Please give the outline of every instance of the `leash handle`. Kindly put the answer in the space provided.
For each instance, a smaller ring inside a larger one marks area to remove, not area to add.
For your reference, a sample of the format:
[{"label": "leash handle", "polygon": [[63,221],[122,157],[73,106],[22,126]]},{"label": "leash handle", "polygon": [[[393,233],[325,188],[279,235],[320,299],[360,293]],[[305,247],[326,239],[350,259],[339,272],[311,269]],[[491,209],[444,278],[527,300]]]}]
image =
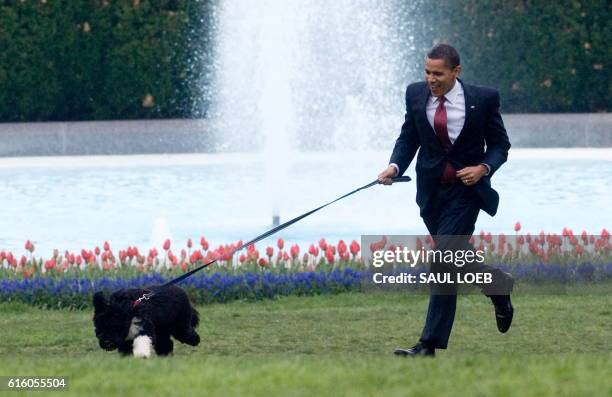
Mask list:
[{"label": "leash handle", "polygon": [[394,183],[399,182],[408,182],[412,180],[412,178],[408,176],[399,176],[401,177],[396,177],[392,178],[392,179]]}]

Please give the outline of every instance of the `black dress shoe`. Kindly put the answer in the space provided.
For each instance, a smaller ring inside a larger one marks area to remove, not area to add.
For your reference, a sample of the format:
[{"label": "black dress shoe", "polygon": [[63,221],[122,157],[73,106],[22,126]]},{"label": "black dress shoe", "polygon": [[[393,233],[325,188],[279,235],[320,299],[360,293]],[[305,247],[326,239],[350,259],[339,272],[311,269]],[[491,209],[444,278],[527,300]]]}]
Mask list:
[{"label": "black dress shoe", "polygon": [[510,295],[493,295],[490,297],[495,307],[495,314],[497,326],[498,330],[502,333],[506,333],[510,327],[512,322],[513,316],[513,307],[511,302]]},{"label": "black dress shoe", "polygon": [[424,342],[418,342],[416,345],[408,349],[397,348],[394,352],[394,354],[400,356],[428,356],[435,357],[435,349],[427,346]]}]

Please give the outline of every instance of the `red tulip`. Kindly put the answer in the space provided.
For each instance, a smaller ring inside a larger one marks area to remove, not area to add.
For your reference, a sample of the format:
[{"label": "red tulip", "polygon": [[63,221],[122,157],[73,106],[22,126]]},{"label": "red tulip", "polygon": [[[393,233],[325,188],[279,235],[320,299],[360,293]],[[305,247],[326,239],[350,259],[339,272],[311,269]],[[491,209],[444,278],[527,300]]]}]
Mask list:
[{"label": "red tulip", "polygon": [[277,241],[277,246],[279,250],[282,250],[284,247],[284,240],[281,238],[280,237]]},{"label": "red tulip", "polygon": [[296,259],[298,255],[300,250],[298,245],[296,244],[292,246],[291,245],[290,251],[292,258]]},{"label": "red tulip", "polygon": [[81,255],[83,259],[84,259],[86,263],[87,262],[89,261],[89,252],[83,249],[81,251]]},{"label": "red tulip", "polygon": [[46,270],[50,270],[54,268],[56,264],[55,260],[54,259],[50,259],[46,261],[45,260],[44,266]]},{"label": "red tulip", "polygon": [[168,251],[170,249],[171,245],[171,243],[170,239],[166,239],[163,245],[163,249],[166,251]]},{"label": "red tulip", "polygon": [[581,235],[582,240],[585,245],[588,245],[588,236],[586,231],[583,231]]},{"label": "red tulip", "polygon": [[22,267],[26,265],[27,263],[27,258],[24,256],[22,256],[19,263]]},{"label": "red tulip", "polygon": [[105,241],[103,246],[105,251],[109,251],[110,250],[110,246],[108,242],[106,241]]},{"label": "red tulip", "polygon": [[101,250],[100,249],[100,248],[96,246],[95,251],[96,256],[100,255]]},{"label": "red tulip", "polygon": [[309,253],[314,256],[317,257],[319,253],[319,249],[312,244],[311,244],[309,248]]},{"label": "red tulip", "polygon": [[245,254],[241,254],[239,258],[240,263],[244,263],[246,260],[246,256]]},{"label": "red tulip", "polygon": [[327,248],[327,244],[324,238],[321,238],[318,243],[319,247],[322,251],[325,251]]},{"label": "red tulip", "polygon": [[202,252],[199,250],[195,250],[190,256],[190,263],[194,264],[202,260],[203,258]]},{"label": "red tulip", "polygon": [[34,247],[33,243],[29,240],[27,240],[25,244],[25,249],[31,253],[34,251]]},{"label": "red tulip", "polygon": [[514,231],[518,233],[521,229],[521,224],[520,222],[516,222],[514,226]]},{"label": "red tulip", "polygon": [[609,240],[610,236],[610,233],[607,231],[608,230],[604,228],[601,233],[601,237],[606,240]]},{"label": "red tulip", "polygon": [[422,241],[421,239],[417,237],[416,240],[416,249],[418,250],[422,250],[424,246]]},{"label": "red tulip", "polygon": [[352,255],[355,256],[359,253],[360,249],[360,246],[358,242],[354,240],[351,243],[349,248]]},{"label": "red tulip", "polygon": [[264,267],[268,265],[268,263],[265,258],[260,258],[258,262],[259,266]]},{"label": "red tulip", "polygon": [[270,259],[273,255],[274,249],[272,247],[268,246],[266,249],[266,254]]},{"label": "red tulip", "polygon": [[209,246],[209,244],[205,237],[201,237],[200,243],[202,247],[205,251],[208,250]]},{"label": "red tulip", "polygon": [[347,247],[344,241],[342,240],[341,239],[338,243],[338,253],[341,255],[347,252]]},{"label": "red tulip", "polygon": [[283,261],[287,262],[288,261],[290,260],[290,257],[288,253],[287,252],[283,252]]},{"label": "red tulip", "polygon": [[302,261],[305,265],[308,261],[308,253],[304,253],[302,260]]},{"label": "red tulip", "polygon": [[187,241],[187,246],[190,250],[191,249],[193,245],[192,240],[190,237]]}]

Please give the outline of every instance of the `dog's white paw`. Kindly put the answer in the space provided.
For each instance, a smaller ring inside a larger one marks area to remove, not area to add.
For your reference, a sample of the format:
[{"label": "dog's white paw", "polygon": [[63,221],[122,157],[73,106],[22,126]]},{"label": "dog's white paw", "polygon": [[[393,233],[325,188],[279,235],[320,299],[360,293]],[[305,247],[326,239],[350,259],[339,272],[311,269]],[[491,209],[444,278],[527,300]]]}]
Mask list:
[{"label": "dog's white paw", "polygon": [[152,346],[152,341],[150,337],[145,335],[140,335],[134,339],[133,344],[133,353],[134,357],[139,358],[148,358],[151,356]]}]

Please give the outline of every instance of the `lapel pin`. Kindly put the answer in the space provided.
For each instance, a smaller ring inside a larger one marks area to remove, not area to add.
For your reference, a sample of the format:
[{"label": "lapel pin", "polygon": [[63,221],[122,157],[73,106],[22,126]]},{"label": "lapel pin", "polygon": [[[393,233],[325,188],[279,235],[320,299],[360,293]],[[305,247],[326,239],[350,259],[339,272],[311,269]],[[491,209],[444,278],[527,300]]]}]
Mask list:
[{"label": "lapel pin", "polygon": [[470,106],[471,109],[475,109],[475,106],[473,105]]}]

